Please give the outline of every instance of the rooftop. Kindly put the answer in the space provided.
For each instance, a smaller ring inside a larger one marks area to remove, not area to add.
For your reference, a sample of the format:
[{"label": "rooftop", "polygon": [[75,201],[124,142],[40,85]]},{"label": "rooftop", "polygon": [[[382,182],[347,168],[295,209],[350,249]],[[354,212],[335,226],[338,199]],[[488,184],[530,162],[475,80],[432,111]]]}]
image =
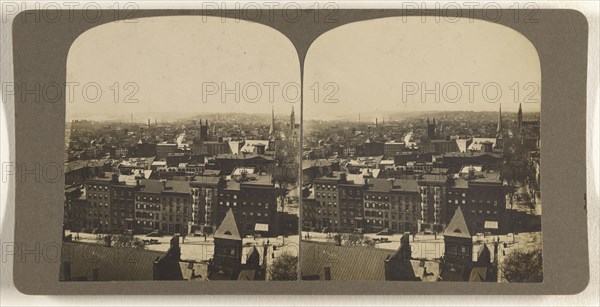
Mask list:
[{"label": "rooftop", "polygon": [[[60,274],[60,280],[65,280],[64,271],[64,261],[70,262],[71,279],[93,280],[93,269],[98,267],[98,281],[121,281],[144,280],[153,280],[153,266],[155,261],[166,255],[166,252],[132,249],[134,248],[106,247],[102,245],[95,244],[68,242],[63,242],[62,249],[62,260]],[[135,262],[130,260],[135,258]]]},{"label": "rooftop", "polygon": [[448,225],[444,231],[443,235],[449,237],[472,238],[471,232],[467,224],[462,211],[460,207],[458,207],[455,212],[453,217]]},{"label": "rooftop", "polygon": [[324,277],[324,267],[330,267],[331,279],[348,281],[357,280],[385,280],[385,260],[390,256],[394,254],[394,251],[365,247],[354,247],[338,246],[330,244],[306,241],[303,241],[300,251],[300,259],[302,259],[301,273],[305,277],[319,275],[322,280]]},{"label": "rooftop", "polygon": [[161,180],[147,179],[143,179],[139,182],[142,186],[141,191],[149,193],[160,193],[164,192],[173,193],[189,194],[189,184],[187,181],[173,180]]},{"label": "rooftop", "polygon": [[234,215],[232,209],[229,209],[220,225],[219,226],[214,235],[214,238],[234,240],[237,240],[241,241],[242,239],[240,235]]},{"label": "rooftop", "polygon": [[249,154],[251,153],[245,154],[240,154],[220,154],[216,156],[216,159],[222,159],[220,160],[226,159],[241,160],[245,160],[257,158],[261,158],[267,160],[273,160],[273,157],[269,156],[254,154]]}]

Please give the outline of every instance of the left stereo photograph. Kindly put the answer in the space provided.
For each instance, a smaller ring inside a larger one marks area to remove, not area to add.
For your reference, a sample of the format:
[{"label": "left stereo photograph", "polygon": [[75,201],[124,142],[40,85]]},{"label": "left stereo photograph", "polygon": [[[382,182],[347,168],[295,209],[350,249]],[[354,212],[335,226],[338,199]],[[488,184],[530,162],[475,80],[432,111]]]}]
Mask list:
[{"label": "left stereo photograph", "polygon": [[65,192],[62,256],[58,279],[65,282],[91,281],[189,280],[194,281],[231,280],[297,280],[298,272],[299,167],[300,127],[300,63],[295,48],[287,38],[272,28],[249,22],[224,22],[219,18],[194,16],[141,18],[131,22],[114,22],[95,27],[81,34],[72,45],[68,53],[66,84],[74,90],[67,90],[65,134]]}]

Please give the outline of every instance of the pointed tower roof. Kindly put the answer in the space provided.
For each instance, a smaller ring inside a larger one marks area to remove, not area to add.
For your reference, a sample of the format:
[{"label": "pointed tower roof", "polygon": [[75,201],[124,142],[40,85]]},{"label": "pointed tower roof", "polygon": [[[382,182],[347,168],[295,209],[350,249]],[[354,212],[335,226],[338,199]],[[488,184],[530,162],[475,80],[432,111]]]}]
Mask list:
[{"label": "pointed tower roof", "polygon": [[490,264],[491,262],[491,254],[489,249],[486,244],[482,244],[484,245],[479,249],[477,256],[477,265],[480,266],[485,266]]},{"label": "pointed tower roof", "polygon": [[234,216],[231,207],[226,214],[225,217],[214,234],[214,238],[226,239],[233,240],[242,240]]},{"label": "pointed tower roof", "polygon": [[471,232],[467,224],[462,211],[460,207],[458,207],[455,212],[454,215],[449,224],[446,228],[443,234],[445,236],[451,237],[472,238]]},{"label": "pointed tower roof", "polygon": [[502,117],[501,104],[499,104],[499,111],[498,116],[497,131],[498,133],[502,131]]},{"label": "pointed tower roof", "polygon": [[257,246],[254,246],[252,251],[248,256],[246,262],[246,264],[254,263],[259,264],[260,262],[260,253],[256,247]]},{"label": "pointed tower roof", "polygon": [[270,126],[269,131],[269,135],[272,135],[274,133],[275,125],[274,111],[274,107],[272,105],[272,117]]}]

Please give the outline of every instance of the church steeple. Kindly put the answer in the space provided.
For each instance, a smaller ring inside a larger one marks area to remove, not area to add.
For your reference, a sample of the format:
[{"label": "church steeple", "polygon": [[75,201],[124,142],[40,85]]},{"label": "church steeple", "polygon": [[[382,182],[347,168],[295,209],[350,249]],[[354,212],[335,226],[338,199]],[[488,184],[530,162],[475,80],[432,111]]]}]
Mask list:
[{"label": "church steeple", "polygon": [[522,127],[523,116],[522,111],[522,107],[520,102],[519,104],[519,108],[517,118],[517,123],[518,133],[521,133]]},{"label": "church steeple", "polygon": [[274,108],[272,105],[272,115],[271,122],[269,130],[269,136],[273,135],[275,131],[275,123],[274,112]]},{"label": "church steeple", "polygon": [[295,117],[294,108],[292,105],[292,108],[290,118],[290,131],[293,132],[295,127]]},{"label": "church steeple", "polygon": [[501,104],[499,104],[498,122],[497,125],[497,133],[501,133],[502,129],[502,117]]}]

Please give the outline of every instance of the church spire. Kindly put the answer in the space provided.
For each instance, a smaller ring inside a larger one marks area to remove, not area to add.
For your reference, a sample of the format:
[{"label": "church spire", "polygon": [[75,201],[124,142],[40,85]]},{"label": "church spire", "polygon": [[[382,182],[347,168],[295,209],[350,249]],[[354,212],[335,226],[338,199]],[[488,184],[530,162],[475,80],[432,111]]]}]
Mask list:
[{"label": "church spire", "polygon": [[272,106],[272,115],[271,122],[269,130],[269,135],[272,135],[274,133],[275,127],[274,109],[274,106]]},{"label": "church spire", "polygon": [[292,108],[290,118],[290,131],[293,132],[295,127],[295,117],[294,108],[292,105]]},{"label": "church spire", "polygon": [[519,108],[517,118],[518,132],[520,133],[522,129],[522,123],[523,119],[522,108],[521,103],[519,103]]},{"label": "church spire", "polygon": [[498,122],[497,125],[497,133],[500,133],[502,130],[502,117],[501,104],[499,104]]}]

